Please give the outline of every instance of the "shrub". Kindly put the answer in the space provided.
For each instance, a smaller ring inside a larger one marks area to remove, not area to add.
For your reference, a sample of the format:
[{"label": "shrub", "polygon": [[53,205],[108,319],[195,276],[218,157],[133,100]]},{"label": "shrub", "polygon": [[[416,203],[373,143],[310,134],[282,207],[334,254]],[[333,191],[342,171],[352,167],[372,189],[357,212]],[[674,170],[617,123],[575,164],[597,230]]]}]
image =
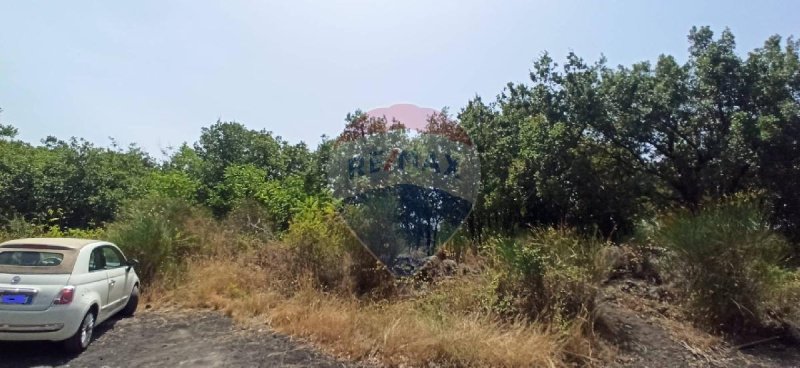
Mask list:
[{"label": "shrub", "polygon": [[681,210],[662,216],[647,232],[654,243],[668,249],[672,253],[667,261],[669,267],[681,273],[679,281],[689,301],[689,306],[698,323],[713,330],[724,332],[738,332],[761,325],[767,316],[766,302],[771,290],[779,284],[779,267],[789,254],[787,242],[769,226],[766,214],[754,197],[739,196],[728,200],[707,205],[697,213]]},{"label": "shrub", "polygon": [[192,253],[193,243],[190,238],[183,230],[186,220],[193,216],[198,214],[198,210],[183,200],[157,197],[147,197],[141,200],[130,202],[124,206],[118,216],[118,221],[108,226],[108,239],[118,245],[124,252],[128,258],[133,258],[139,261],[137,272],[144,284],[151,284],[156,278],[167,279],[177,276],[181,266]]},{"label": "shrub", "polygon": [[534,319],[557,321],[567,321],[592,308],[596,290],[595,285],[601,273],[596,261],[603,242],[594,238],[581,236],[570,230],[549,228],[534,230],[530,235],[515,239],[501,238],[490,241],[493,258],[493,269],[495,273],[495,285],[492,306],[502,315],[514,316],[520,313]]},{"label": "shrub", "polygon": [[0,231],[1,241],[22,238],[37,237],[41,236],[45,232],[44,227],[27,221],[20,217],[15,217],[8,222]]},{"label": "shrub", "polygon": [[346,253],[344,248],[348,232],[344,225],[340,223],[336,217],[335,207],[330,203],[324,203],[315,198],[310,198],[303,203],[295,217],[293,218],[283,239],[291,251],[292,257],[291,263],[295,274],[305,273],[313,275],[318,285],[327,288],[338,286],[345,280],[346,272],[343,262]]},{"label": "shrub", "polygon": [[63,237],[70,238],[93,239],[101,240],[105,239],[106,232],[105,229],[100,228],[90,229],[66,229],[62,230],[55,225],[45,229],[45,232],[38,236],[47,237]]},{"label": "shrub", "polygon": [[101,240],[105,238],[105,231],[103,228],[73,229],[62,229],[56,225],[41,225],[30,222],[18,217],[13,219],[4,227],[0,231],[0,241],[23,238],[40,237],[47,237],[54,238],[65,237],[72,238],[95,239]]},{"label": "shrub", "polygon": [[300,207],[292,220],[283,240],[292,255],[291,265],[293,274],[310,274],[317,286],[325,290],[337,288],[345,292],[354,292],[358,295],[375,292],[383,294],[390,291],[393,285],[393,279],[386,268],[379,263],[362,245],[338,216],[334,203],[316,198],[308,198]]}]

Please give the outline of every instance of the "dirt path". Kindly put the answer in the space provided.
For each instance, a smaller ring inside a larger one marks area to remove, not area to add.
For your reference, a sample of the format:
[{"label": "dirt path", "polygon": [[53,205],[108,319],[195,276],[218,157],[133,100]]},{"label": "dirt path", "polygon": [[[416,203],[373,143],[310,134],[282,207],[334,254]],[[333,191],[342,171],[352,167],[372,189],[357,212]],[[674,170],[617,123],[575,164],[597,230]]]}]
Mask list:
[{"label": "dirt path", "polygon": [[108,321],[97,328],[94,341],[84,353],[78,356],[70,356],[60,352],[60,346],[53,343],[10,343],[0,342],[0,367],[230,367],[348,367],[349,365],[335,360],[287,337],[265,331],[258,332],[237,328],[229,318],[213,312],[142,312],[133,318]]}]

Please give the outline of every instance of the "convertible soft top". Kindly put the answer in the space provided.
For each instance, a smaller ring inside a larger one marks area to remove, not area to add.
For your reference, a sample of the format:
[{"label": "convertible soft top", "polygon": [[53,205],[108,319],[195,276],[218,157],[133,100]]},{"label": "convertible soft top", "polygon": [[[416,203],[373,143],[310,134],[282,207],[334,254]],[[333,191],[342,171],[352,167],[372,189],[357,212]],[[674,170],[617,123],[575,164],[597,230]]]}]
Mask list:
[{"label": "convertible soft top", "polygon": [[62,259],[59,265],[49,266],[43,266],[37,265],[33,266],[21,265],[0,265],[0,273],[19,274],[67,274],[72,273],[73,269],[79,250],[87,245],[102,242],[97,240],[66,238],[29,238],[8,241],[0,244],[0,253],[13,252],[21,253],[40,252],[57,253],[61,255]]},{"label": "convertible soft top", "polygon": [[24,239],[19,239],[7,241],[0,244],[0,248],[19,248],[20,245],[31,246],[37,246],[35,245],[54,247],[50,249],[58,249],[57,247],[72,249],[80,249],[88,245],[100,242],[100,240],[69,238],[28,238]]}]

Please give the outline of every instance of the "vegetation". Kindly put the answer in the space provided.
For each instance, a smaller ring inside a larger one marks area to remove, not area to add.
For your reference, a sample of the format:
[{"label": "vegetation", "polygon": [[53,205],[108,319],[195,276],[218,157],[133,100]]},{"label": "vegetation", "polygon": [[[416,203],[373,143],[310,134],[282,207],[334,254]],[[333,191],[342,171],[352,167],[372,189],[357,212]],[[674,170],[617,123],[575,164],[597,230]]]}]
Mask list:
[{"label": "vegetation", "polygon": [[[709,28],[693,28],[689,34],[689,58],[683,63],[668,55],[630,66],[608,67],[603,59],[590,64],[571,53],[561,68],[545,53],[534,63],[529,84],[509,84],[492,103],[475,96],[456,116],[477,147],[482,169],[480,195],[464,226],[418,277],[395,280],[340,221],[340,205],[327,189],[326,167],[332,158],[333,141],[325,138],[314,151],[304,144],[290,144],[266,130],[252,130],[239,123],[218,121],[203,130],[197,143],[181,145],[159,161],[137,147],[101,147],[77,138],[63,141],[49,136],[36,146],[16,139],[17,127],[0,124],[0,238],[67,236],[110,239],[140,261],[139,271],[149,300],[221,309],[242,320],[257,320],[281,331],[309,339],[342,356],[397,365],[434,363],[457,366],[538,366],[595,365],[609,353],[593,333],[592,318],[600,289],[618,263],[607,257],[623,245],[662,251],[660,277],[687,298],[685,313],[709,331],[739,334],[799,318],[800,278],[793,268],[800,250],[800,92],[800,42],[775,36],[743,57],[736,52],[733,34],[726,30],[716,39]],[[370,118],[358,111],[347,116],[343,137],[391,130],[385,120]]]},{"label": "vegetation", "polygon": [[[188,235],[184,233],[186,223],[196,211],[180,199],[170,199],[151,197],[130,204],[121,211],[118,221],[109,226],[105,236],[108,240],[120,245],[126,255],[139,261],[137,272],[144,284],[149,284],[158,276],[165,278],[173,277],[187,256],[200,253],[193,249],[196,245]],[[197,213],[193,217],[201,217]]]},{"label": "vegetation", "polygon": [[602,279],[604,269],[600,260],[599,251],[604,244],[596,239],[579,235],[570,230],[560,229],[540,229],[518,239],[500,238],[491,242],[491,250],[494,256],[494,276],[493,305],[497,311],[512,318],[520,314],[536,320],[569,321],[592,310],[597,286]]},{"label": "vegetation", "polygon": [[654,226],[648,229],[652,241],[665,247],[671,251],[669,267],[682,275],[680,280],[697,322],[715,330],[730,332],[741,332],[761,325],[770,318],[769,309],[770,294],[782,285],[787,272],[780,267],[789,257],[788,243],[780,235],[770,229],[764,212],[752,197],[742,197],[708,205],[696,213],[680,211],[660,217]]},{"label": "vegetation", "polygon": [[800,82],[799,42],[790,39],[783,44],[777,35],[742,59],[735,51],[734,36],[727,30],[716,40],[709,28],[693,28],[689,35],[689,59],[682,65],[672,56],[662,55],[655,63],[645,62],[610,69],[603,60],[590,64],[571,53],[561,69],[547,53],[534,63],[530,85],[510,83],[494,102],[486,103],[478,96],[458,114],[462,125],[466,127],[482,154],[483,198],[475,212],[473,232],[504,230],[510,232],[529,225],[566,223],[590,233],[615,234],[618,238],[631,232],[638,218],[647,218],[655,210],[679,205],[697,211],[703,203],[748,190],[765,190],[774,224],[794,240],[798,193],[792,189],[797,176],[796,151]]}]

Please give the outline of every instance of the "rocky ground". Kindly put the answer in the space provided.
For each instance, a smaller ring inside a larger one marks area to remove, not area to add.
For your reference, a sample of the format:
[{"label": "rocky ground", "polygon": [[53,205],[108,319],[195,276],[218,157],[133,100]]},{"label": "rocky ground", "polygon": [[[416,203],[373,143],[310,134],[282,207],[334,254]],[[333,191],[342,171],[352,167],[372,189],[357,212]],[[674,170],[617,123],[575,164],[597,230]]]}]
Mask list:
[{"label": "rocky ground", "polygon": [[800,367],[800,348],[792,341],[779,333],[774,336],[751,337],[737,344],[699,330],[677,315],[675,304],[664,287],[640,280],[625,279],[612,282],[603,288],[600,302],[596,309],[596,331],[617,347],[618,351],[614,362],[607,362],[610,367],[665,368],[700,367],[736,368],[743,367]]},{"label": "rocky ground", "polygon": [[346,367],[350,366],[287,337],[264,330],[260,331],[235,327],[231,319],[218,313],[189,311],[139,312],[135,318],[110,320],[97,328],[94,341],[84,353],[77,356],[68,355],[62,352],[59,345],[54,343],[0,343],[0,367],[18,368],[25,367]]}]

